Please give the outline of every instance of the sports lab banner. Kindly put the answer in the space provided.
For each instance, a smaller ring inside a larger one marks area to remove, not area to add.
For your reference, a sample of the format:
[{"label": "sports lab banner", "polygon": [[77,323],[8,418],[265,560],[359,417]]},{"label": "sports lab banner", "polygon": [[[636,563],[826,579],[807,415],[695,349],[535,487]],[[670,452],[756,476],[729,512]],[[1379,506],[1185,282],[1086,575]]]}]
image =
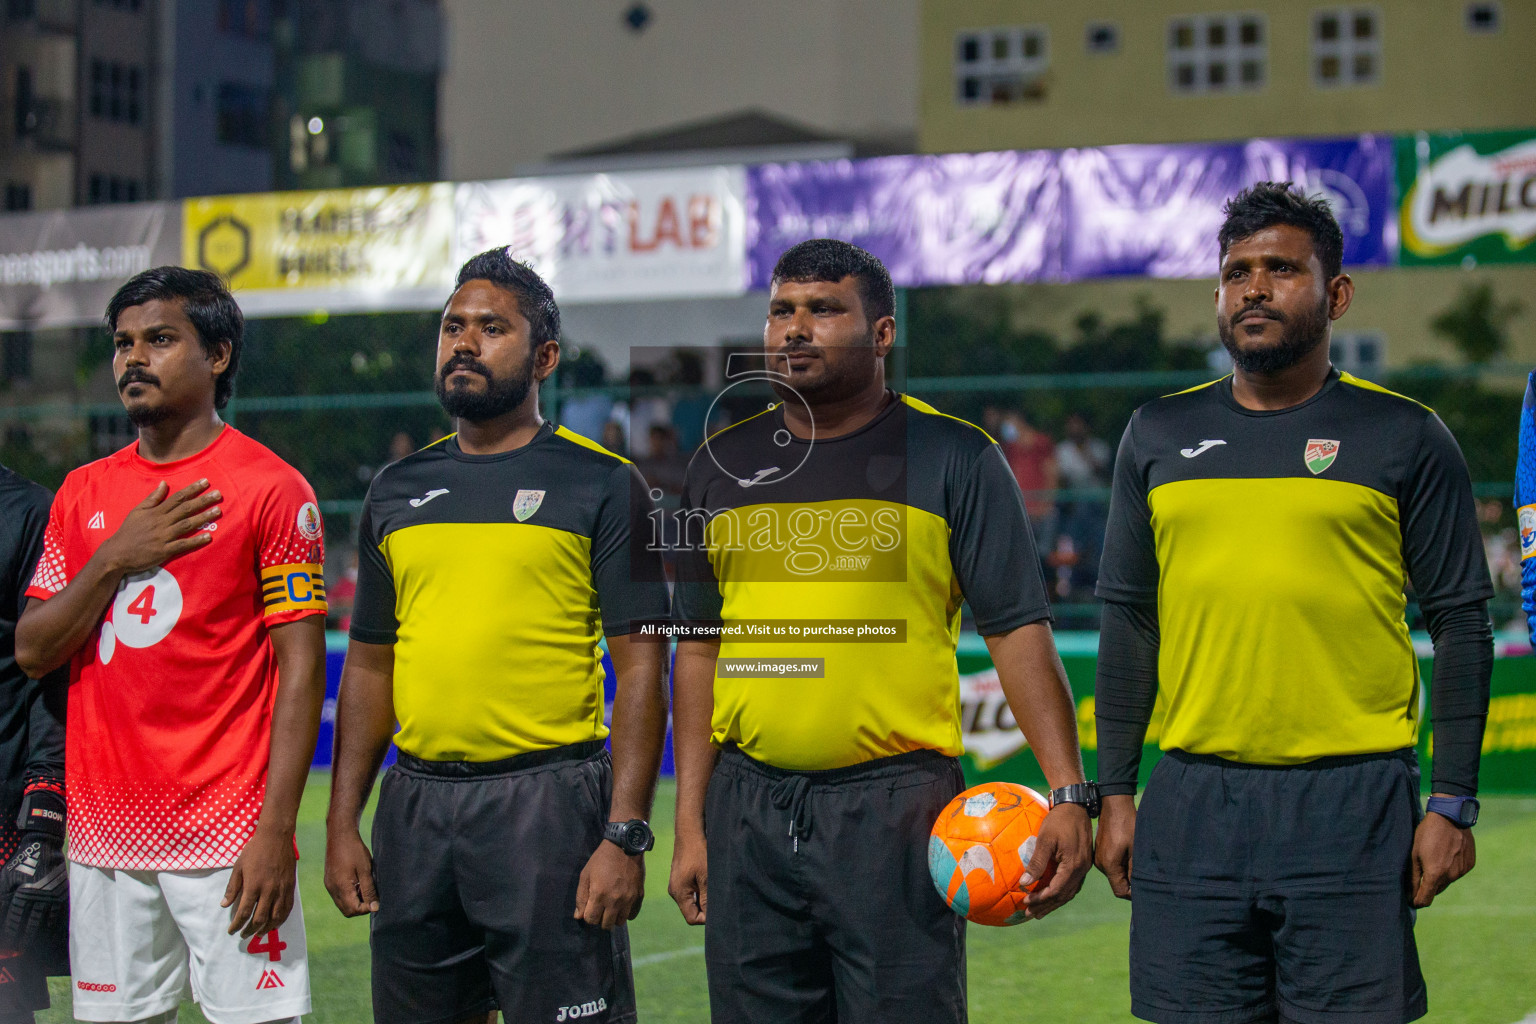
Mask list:
[{"label": "sports lab banner", "polygon": [[1396,139],[1397,184],[1400,197],[1401,261],[1402,265],[1440,265],[1473,262],[1536,262],[1536,160],[1536,132],[1527,130],[1478,133],[1421,133]]},{"label": "sports lab banner", "polygon": [[83,209],[10,214],[0,218],[0,330],[99,324],[111,296],[129,277],[151,267],[181,261],[180,203],[140,203]]},{"label": "sports lab banner", "polygon": [[181,263],[212,271],[227,278],[245,313],[258,316],[292,314],[321,308],[336,312],[428,308],[442,304],[452,283],[453,185],[424,185],[235,195],[184,200]]},{"label": "sports lab banner", "polygon": [[460,184],[456,193],[457,228],[454,264],[493,247],[508,246],[517,257],[528,261],[549,283],[560,301],[609,301],[741,295],[745,288],[744,169],[740,165],[520,179]]},{"label": "sports lab banner", "polygon": [[1389,136],[1365,135],[1344,139],[1270,140],[1207,144],[1109,146],[1082,149],[886,157],[871,160],[759,165],[747,169],[749,281],[753,287],[766,288],[776,256],[795,242],[818,236],[840,237],[868,249],[888,265],[897,286],[1073,280],[1120,275],[1179,278],[1212,277],[1218,258],[1216,238],[1224,202],[1241,188],[1260,180],[1293,180],[1328,199],[1345,233],[1345,263],[1356,265],[1389,265],[1395,254],[1395,210],[1392,199],[1392,141]]}]

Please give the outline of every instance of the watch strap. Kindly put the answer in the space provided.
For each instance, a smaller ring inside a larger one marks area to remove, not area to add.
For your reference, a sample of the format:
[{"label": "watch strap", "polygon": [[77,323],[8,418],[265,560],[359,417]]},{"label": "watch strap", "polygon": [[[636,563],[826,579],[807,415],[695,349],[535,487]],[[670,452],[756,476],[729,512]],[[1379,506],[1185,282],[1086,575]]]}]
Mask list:
[{"label": "watch strap", "polygon": [[1057,788],[1050,791],[1050,806],[1065,803],[1071,803],[1083,806],[1091,818],[1097,818],[1100,812],[1101,800],[1097,785],[1092,781]]},{"label": "watch strap", "polygon": [[1460,828],[1469,828],[1477,823],[1480,810],[1480,802],[1474,797],[1452,796],[1430,796],[1426,803],[1426,811],[1442,815]]}]

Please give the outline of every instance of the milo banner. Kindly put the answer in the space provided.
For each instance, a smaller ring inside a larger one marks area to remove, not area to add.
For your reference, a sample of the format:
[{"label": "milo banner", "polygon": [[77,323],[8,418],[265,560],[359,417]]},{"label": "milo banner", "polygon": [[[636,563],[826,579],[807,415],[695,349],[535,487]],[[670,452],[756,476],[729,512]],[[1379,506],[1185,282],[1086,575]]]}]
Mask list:
[{"label": "milo banner", "polygon": [[240,195],[190,199],[183,202],[182,263],[226,276],[247,315],[281,315],[325,307],[333,312],[430,308],[444,302],[452,283],[453,185],[425,185]]},{"label": "milo banner", "polygon": [[[962,634],[958,651],[962,724],[966,749],[966,776],[971,784],[995,779],[1019,782],[1040,789],[1046,782],[1007,705],[984,642],[974,634]],[[1491,698],[1481,762],[1480,787],[1483,793],[1536,791],[1536,660],[1524,638],[1502,639],[1496,646]],[[1098,634],[1063,631],[1055,635],[1077,707],[1078,734],[1088,778],[1097,777],[1097,747],[1094,695]],[[1163,713],[1160,697],[1149,726],[1141,768],[1143,784],[1160,753],[1157,745]],[[1433,686],[1433,663],[1427,637],[1416,642],[1424,686],[1421,690],[1421,722],[1429,719],[1428,690]],[[1425,787],[1430,779],[1433,748],[1432,727],[1421,729],[1418,751]]]},{"label": "milo banner", "polygon": [[111,295],[130,277],[150,267],[180,262],[180,206],[174,203],[138,203],[88,209],[10,214],[0,217],[0,331],[99,324]]},{"label": "milo banner", "polygon": [[1536,130],[1483,133],[1421,133],[1396,139],[1396,173],[1400,202],[1401,265],[1438,265],[1477,262],[1536,262],[1536,150]]}]

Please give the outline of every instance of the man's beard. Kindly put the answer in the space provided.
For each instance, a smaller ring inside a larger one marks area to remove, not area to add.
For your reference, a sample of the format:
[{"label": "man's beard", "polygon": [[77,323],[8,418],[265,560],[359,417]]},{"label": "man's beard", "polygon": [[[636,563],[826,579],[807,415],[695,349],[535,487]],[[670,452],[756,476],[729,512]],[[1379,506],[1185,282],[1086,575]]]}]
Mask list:
[{"label": "man's beard", "polygon": [[[830,404],[848,399],[858,394],[869,386],[877,371],[872,360],[867,364],[851,352],[839,353],[844,357],[836,362],[828,359],[828,348],[818,346],[814,349],[820,357],[823,373],[817,380],[796,381],[792,376],[789,380],[773,380],[771,386],[781,399],[787,401],[796,393],[810,404]],[[874,333],[871,329],[862,343],[849,347],[854,351],[873,350],[875,341]],[[794,345],[780,351],[786,356],[793,351],[813,348],[809,345]]]},{"label": "man's beard", "polygon": [[[138,429],[154,426],[167,420],[172,416],[172,410],[162,404],[143,403],[130,405],[125,402],[125,412],[131,423]],[[147,372],[137,369],[128,369],[119,378],[117,384],[120,395],[133,383],[142,383],[148,386],[160,386],[160,379]]]},{"label": "man's beard", "polygon": [[[1218,317],[1218,331],[1222,343],[1235,365],[1245,373],[1260,375],[1271,375],[1293,367],[1328,339],[1328,305],[1325,299],[1312,311],[1293,317],[1267,306],[1246,306],[1230,318]],[[1238,345],[1233,319],[1258,307],[1282,327],[1279,342],[1246,349]]]},{"label": "man's beard", "polygon": [[[513,411],[525,401],[532,387],[534,358],[532,352],[521,373],[504,379],[497,379],[485,364],[466,353],[461,353],[454,356],[444,365],[435,379],[435,393],[444,410],[451,416],[471,422],[484,422]],[[447,376],[461,367],[480,373],[488,384],[483,392],[472,390],[466,386],[448,388]]]}]

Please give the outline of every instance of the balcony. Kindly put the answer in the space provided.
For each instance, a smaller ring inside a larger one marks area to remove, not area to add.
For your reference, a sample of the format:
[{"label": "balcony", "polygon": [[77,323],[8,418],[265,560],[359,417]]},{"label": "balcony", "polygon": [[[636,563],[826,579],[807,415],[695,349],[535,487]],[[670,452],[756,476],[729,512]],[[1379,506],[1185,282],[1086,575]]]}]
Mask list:
[{"label": "balcony", "polygon": [[35,148],[43,150],[73,150],[76,142],[76,117],[72,102],[56,98],[34,97],[28,101],[17,105],[15,129],[16,137],[20,140],[30,141]]},{"label": "balcony", "polygon": [[78,0],[4,0],[5,20],[12,24],[32,22],[40,31],[53,33],[74,34],[78,27]]}]

